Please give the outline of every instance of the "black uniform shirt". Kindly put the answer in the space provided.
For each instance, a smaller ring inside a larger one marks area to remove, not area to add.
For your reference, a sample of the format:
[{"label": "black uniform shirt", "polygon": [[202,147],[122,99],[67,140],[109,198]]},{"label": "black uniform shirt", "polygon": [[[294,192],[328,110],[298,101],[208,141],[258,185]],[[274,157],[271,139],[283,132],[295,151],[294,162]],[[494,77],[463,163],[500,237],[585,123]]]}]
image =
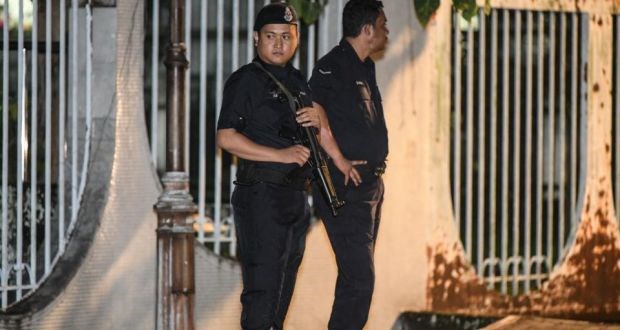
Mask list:
[{"label": "black uniform shirt", "polygon": [[386,158],[388,153],[388,141],[387,132],[382,105],[382,99],[376,82],[374,62],[370,58],[363,62],[359,59],[353,47],[343,38],[339,45],[334,48],[317,63],[309,82],[314,100],[325,108],[335,138],[344,156],[351,160],[367,160],[369,165],[374,166],[381,164]]},{"label": "black uniform shirt", "polygon": [[[226,82],[223,94],[223,100],[217,127],[219,129],[233,128],[257,144],[280,149],[293,145],[293,140],[286,133],[295,131],[298,127],[294,115],[286,101],[281,97],[281,93],[271,78],[253,63],[243,66],[233,73]],[[306,94],[306,98],[310,98],[310,92],[304,76],[290,64],[284,67],[266,64],[257,57],[254,61],[258,61],[289,89],[294,95],[300,92]],[[288,164],[264,162],[256,162],[257,167],[269,168],[284,172],[288,172],[298,167],[296,164]]]}]

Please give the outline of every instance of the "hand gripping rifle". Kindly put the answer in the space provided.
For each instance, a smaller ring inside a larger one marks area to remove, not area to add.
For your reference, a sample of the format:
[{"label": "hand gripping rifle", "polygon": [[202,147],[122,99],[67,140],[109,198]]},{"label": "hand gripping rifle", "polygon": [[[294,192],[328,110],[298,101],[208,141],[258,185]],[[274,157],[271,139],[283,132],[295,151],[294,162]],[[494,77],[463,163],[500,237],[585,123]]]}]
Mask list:
[{"label": "hand gripping rifle", "polygon": [[[345,205],[344,201],[339,200],[332,182],[331,175],[324,155],[317,140],[314,127],[307,127],[299,126],[301,133],[301,141],[297,141],[310,149],[311,154],[308,163],[312,167],[315,180],[317,180],[323,196],[330,207],[333,216],[337,216],[337,209]],[[290,91],[276,78],[259,63],[255,61],[253,63],[270,77],[284,94],[291,110],[294,116],[297,117],[297,111],[303,107],[301,99],[292,95]]]}]

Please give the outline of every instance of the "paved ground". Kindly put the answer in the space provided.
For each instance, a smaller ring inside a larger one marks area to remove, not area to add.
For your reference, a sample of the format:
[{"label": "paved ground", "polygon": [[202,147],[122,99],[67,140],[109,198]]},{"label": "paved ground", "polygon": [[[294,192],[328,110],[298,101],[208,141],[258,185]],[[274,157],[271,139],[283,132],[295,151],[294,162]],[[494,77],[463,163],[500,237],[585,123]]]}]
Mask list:
[{"label": "paved ground", "polygon": [[620,330],[620,324],[604,324],[579,321],[554,319],[522,316],[509,316],[486,327],[485,330],[501,330],[505,329],[516,330],[529,330],[544,329],[567,330]]}]

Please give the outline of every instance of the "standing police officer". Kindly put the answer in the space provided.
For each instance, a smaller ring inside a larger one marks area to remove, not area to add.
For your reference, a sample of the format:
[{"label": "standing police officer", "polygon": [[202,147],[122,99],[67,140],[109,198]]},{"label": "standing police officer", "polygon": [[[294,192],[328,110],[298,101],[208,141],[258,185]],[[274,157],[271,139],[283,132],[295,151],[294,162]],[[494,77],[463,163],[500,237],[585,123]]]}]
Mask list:
[{"label": "standing police officer", "polygon": [[[236,184],[232,199],[243,281],[241,325],[243,329],[282,329],[294,287],[297,273],[304,251],[306,234],[309,224],[309,209],[304,192],[309,174],[302,169],[311,152],[302,145],[294,144],[286,132],[295,132],[299,124],[320,128],[320,119],[317,110],[310,107],[302,108],[295,117],[274,81],[254,62],[242,67],[231,75],[225,85],[221,112],[218,123],[217,142],[220,147],[240,158]],[[270,4],[261,9],[255,20],[253,37],[258,57],[254,60],[278,79],[291,91],[311,98],[305,77],[288,63],[297,49],[299,37],[296,14],[291,6],[283,4]]]},{"label": "standing police officer", "polygon": [[[339,217],[333,217],[322,198],[316,198],[319,213],[323,220],[337,261],[338,271],[334,302],[328,329],[362,329],[367,320],[374,286],[374,264],[373,255],[380,219],[381,206],[383,201],[384,188],[381,176],[385,168],[385,162],[388,152],[388,139],[381,98],[376,81],[374,61],[369,56],[385,49],[388,32],[382,2],[374,0],[350,0],[345,6],[343,12],[343,40],[319,61],[314,69],[310,83],[314,99],[320,112],[325,111],[335,139],[345,159],[363,159],[366,163],[341,161],[342,157],[334,157],[334,148],[324,147],[333,160],[331,164],[333,181],[338,194],[347,203],[339,211]],[[352,165],[356,165],[360,178]]]}]

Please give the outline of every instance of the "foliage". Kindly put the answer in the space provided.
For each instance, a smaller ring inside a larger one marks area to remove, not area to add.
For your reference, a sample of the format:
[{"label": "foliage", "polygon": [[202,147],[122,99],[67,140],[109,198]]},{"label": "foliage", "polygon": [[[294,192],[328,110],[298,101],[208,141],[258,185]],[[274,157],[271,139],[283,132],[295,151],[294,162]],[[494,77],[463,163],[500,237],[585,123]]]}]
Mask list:
[{"label": "foliage", "polygon": [[328,1],[329,0],[318,0],[314,1],[308,0],[288,0],[287,2],[294,7],[299,17],[305,24],[310,25],[316,22],[323,10]]},{"label": "foliage", "polygon": [[[439,7],[440,3],[440,0],[413,0],[416,14],[420,22],[423,26],[426,26]],[[462,17],[468,21],[472,18],[477,15],[478,7],[475,0],[451,0],[454,7],[457,11],[461,13]]]},{"label": "foliage", "polygon": [[422,25],[422,26],[426,26],[431,18],[439,7],[441,1],[437,0],[414,0],[414,5],[418,19]]}]

